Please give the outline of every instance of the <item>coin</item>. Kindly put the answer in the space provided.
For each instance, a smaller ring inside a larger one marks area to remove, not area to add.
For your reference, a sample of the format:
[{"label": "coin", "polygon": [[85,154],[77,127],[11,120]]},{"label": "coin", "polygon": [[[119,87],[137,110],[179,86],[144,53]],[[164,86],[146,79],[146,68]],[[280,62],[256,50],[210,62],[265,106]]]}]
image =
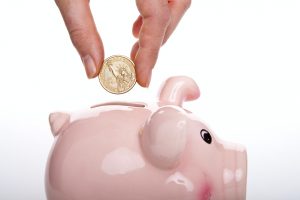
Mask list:
[{"label": "coin", "polygon": [[111,93],[116,94],[122,94],[127,92],[132,89],[136,82],[136,76],[135,71],[134,64],[132,60],[124,56],[118,55],[114,55],[104,60],[99,76],[98,75],[100,83],[104,89]]}]

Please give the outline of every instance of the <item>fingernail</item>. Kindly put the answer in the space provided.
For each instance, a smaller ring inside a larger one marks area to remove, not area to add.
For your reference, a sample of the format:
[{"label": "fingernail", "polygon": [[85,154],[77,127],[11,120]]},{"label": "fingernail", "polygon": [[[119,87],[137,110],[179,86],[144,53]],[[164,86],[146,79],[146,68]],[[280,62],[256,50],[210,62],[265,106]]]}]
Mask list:
[{"label": "fingernail", "polygon": [[146,88],[148,88],[150,84],[152,72],[152,70],[149,70],[148,74],[147,75],[147,79],[145,85]]},{"label": "fingernail", "polygon": [[87,56],[82,57],[82,61],[84,65],[86,72],[88,78],[93,78],[96,74],[96,65],[94,61],[90,55],[85,55]]}]

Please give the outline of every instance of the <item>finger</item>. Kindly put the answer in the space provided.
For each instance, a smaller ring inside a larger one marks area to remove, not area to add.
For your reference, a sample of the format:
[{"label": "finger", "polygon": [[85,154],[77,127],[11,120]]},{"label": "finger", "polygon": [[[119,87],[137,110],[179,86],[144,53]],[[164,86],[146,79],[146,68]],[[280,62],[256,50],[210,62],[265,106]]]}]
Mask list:
[{"label": "finger", "polygon": [[102,42],[100,37],[97,31],[90,9],[88,0],[56,0],[56,3],[59,8],[71,38],[73,44],[77,50],[80,55],[86,70],[86,73],[89,78],[93,78],[99,74],[100,68],[104,58],[104,51]]},{"label": "finger", "polygon": [[134,37],[138,38],[142,23],[143,23],[143,19],[142,16],[139,16],[136,21],[135,21],[133,25],[132,32],[134,36]]},{"label": "finger", "polygon": [[131,56],[130,56],[132,60],[135,60],[136,54],[139,48],[139,44],[137,41],[133,46],[131,52]]},{"label": "finger", "polygon": [[143,18],[143,23],[140,30],[139,35],[139,46],[134,60],[136,65],[137,81],[140,85],[144,87],[148,87],[151,77],[152,69],[156,62],[158,56],[159,50],[162,44],[163,40],[170,18],[168,4],[167,0],[142,0],[137,2],[138,8]]},{"label": "finger", "polygon": [[174,1],[169,1],[169,3],[171,18],[170,23],[167,29],[163,42],[163,44],[167,41],[177,26],[183,16],[191,4],[191,0],[172,0]]}]

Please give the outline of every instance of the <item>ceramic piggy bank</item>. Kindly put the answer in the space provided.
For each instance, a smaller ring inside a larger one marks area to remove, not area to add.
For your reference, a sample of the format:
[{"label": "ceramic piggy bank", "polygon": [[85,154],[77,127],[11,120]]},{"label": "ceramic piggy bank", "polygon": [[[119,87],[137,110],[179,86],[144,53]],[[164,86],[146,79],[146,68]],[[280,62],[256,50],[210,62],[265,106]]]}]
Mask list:
[{"label": "ceramic piggy bank", "polygon": [[206,200],[210,199],[221,200],[238,200],[246,198],[246,188],[247,168],[246,151],[242,146],[224,142],[217,138],[213,131],[202,122],[192,113],[182,107],[182,102],[197,99],[200,94],[198,87],[194,81],[187,77],[170,77],[161,87],[158,102],[150,104],[142,103],[115,102],[99,104],[82,113],[67,114],[59,112],[50,114],[49,120],[55,140],[48,159],[45,181],[47,200]]}]

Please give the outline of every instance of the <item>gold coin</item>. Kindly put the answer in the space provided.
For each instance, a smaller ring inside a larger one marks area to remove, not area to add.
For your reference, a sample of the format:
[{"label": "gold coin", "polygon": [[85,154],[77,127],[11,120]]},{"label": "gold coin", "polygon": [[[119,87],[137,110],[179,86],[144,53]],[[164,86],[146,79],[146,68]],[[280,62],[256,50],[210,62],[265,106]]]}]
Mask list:
[{"label": "gold coin", "polygon": [[118,55],[114,55],[104,60],[99,76],[98,75],[100,83],[104,89],[111,93],[116,94],[122,94],[127,92],[131,89],[132,89],[136,82],[136,77],[134,65],[133,61],[127,57]]}]

